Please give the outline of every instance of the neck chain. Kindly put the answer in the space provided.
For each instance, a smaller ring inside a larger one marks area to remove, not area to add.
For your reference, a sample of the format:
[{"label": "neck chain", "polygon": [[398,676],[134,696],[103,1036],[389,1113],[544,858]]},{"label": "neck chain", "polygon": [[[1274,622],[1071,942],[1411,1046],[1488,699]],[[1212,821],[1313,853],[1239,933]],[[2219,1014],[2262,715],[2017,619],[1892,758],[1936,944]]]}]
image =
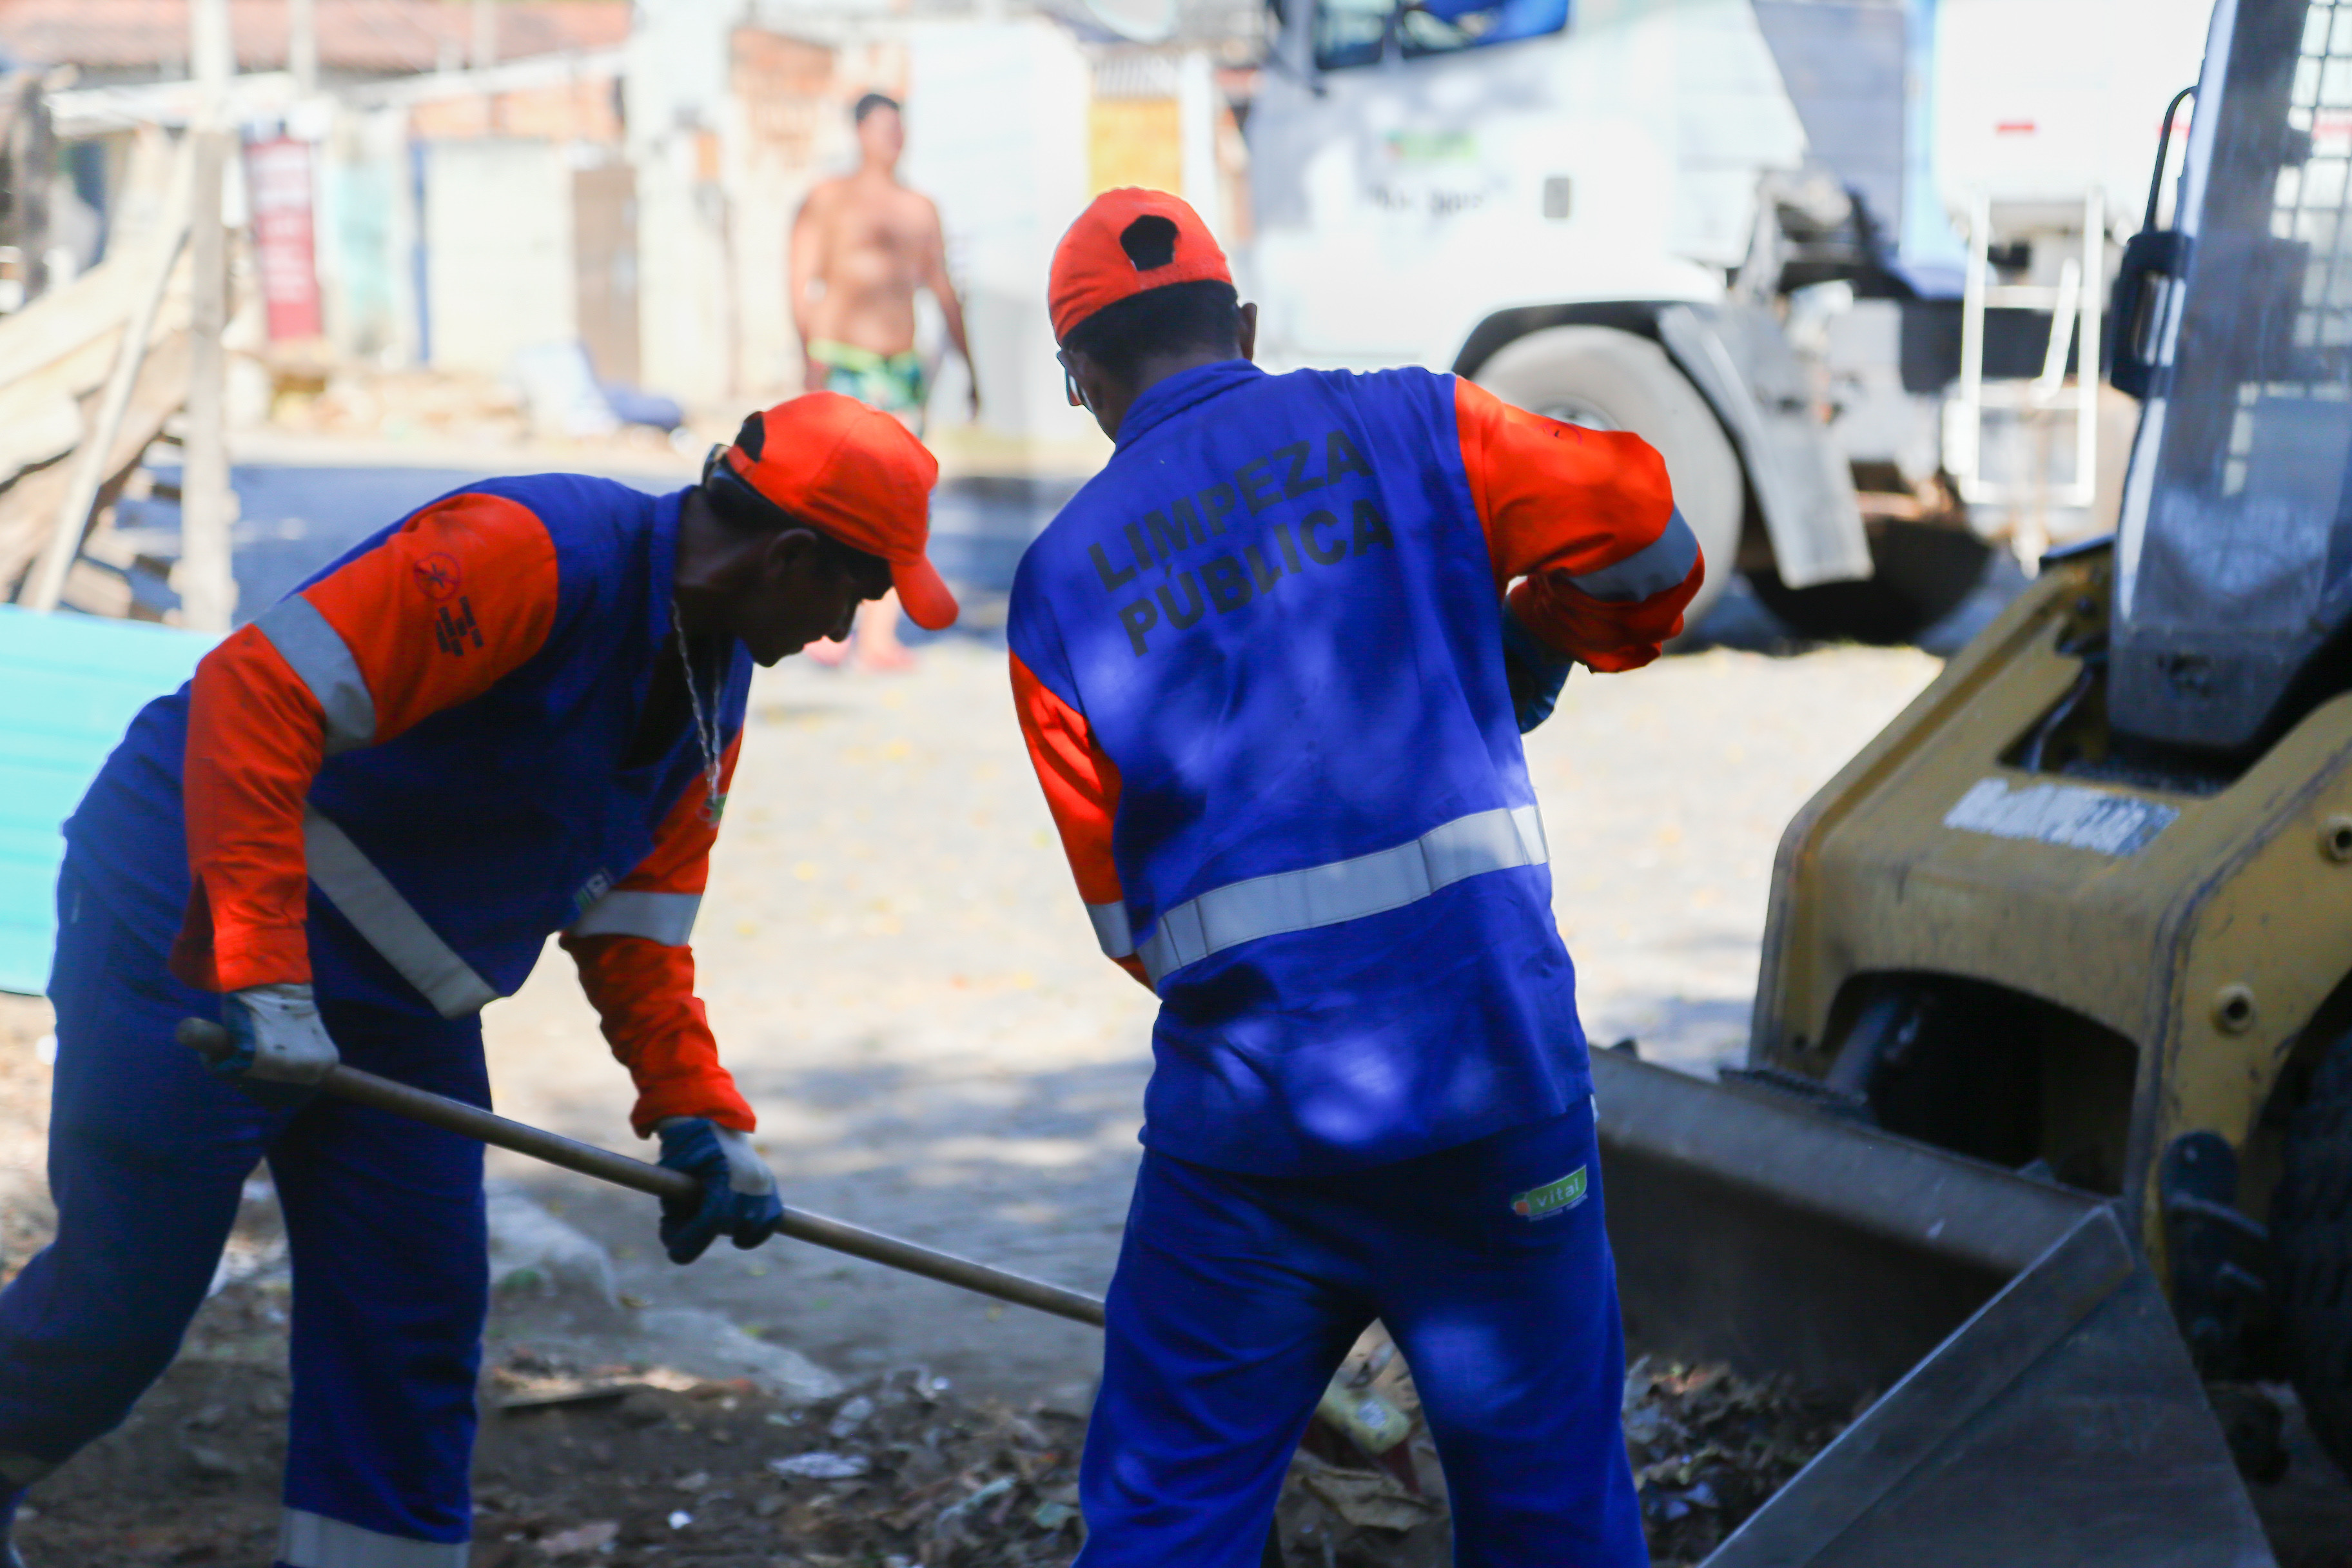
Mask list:
[{"label": "neck chain", "polygon": [[719,824],[728,797],[721,786],[722,775],[720,736],[718,720],[719,691],[716,679],[708,706],[698,688],[688,639],[677,605],[673,599],[671,616],[691,710],[694,732],[704,763],[707,796],[702,814],[707,823]]}]

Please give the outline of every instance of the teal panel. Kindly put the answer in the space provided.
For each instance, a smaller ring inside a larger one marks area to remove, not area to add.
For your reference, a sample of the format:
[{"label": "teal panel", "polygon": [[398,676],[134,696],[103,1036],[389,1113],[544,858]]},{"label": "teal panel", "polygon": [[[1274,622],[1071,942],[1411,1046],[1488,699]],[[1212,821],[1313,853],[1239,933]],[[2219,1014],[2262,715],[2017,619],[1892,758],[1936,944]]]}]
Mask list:
[{"label": "teal panel", "polygon": [[169,627],[66,615],[41,616],[0,605],[0,990],[36,994],[45,990],[54,939],[53,886],[64,845],[58,830],[142,705],[184,682],[214,638]]}]

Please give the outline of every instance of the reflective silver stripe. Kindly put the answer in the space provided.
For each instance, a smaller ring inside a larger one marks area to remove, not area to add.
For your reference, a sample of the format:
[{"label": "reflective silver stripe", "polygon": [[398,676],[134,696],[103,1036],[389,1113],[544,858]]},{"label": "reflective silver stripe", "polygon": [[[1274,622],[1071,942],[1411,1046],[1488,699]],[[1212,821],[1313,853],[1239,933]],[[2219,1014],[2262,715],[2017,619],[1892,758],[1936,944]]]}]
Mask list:
[{"label": "reflective silver stripe", "polygon": [[1132,955],[1136,950],[1127,909],[1122,900],[1097,904],[1090,903],[1085,906],[1104,953],[1115,959]]},{"label": "reflective silver stripe", "polygon": [[304,834],[310,877],[367,942],[446,1019],[470,1016],[499,996],[431,927],[339,826],[313,809],[305,809]]},{"label": "reflective silver stripe", "polygon": [[1579,589],[1594,598],[1612,602],[1639,601],[1680,585],[1699,556],[1699,543],[1675,507],[1661,537],[1628,558],[1602,569],[1570,579]]},{"label": "reflective silver stripe", "polygon": [[467,1568],[471,1553],[470,1542],[436,1542],[383,1533],[303,1510],[287,1510],[283,1517],[278,1559],[289,1568]]},{"label": "reflective silver stripe", "polygon": [[326,618],[298,593],[275,604],[254,621],[255,627],[272,643],[319,702],[326,717],[325,751],[331,755],[373,742],[377,723],[372,695],[345,641]]},{"label": "reflective silver stripe", "polygon": [[1155,985],[1168,973],[1244,942],[1355,920],[1416,901],[1450,884],[1486,872],[1546,863],[1548,851],[1538,809],[1530,805],[1474,814],[1443,824],[1415,840],[1371,854],[1312,868],[1276,873],[1214,889],[1162,913],[1152,935],[1140,947],[1142,961]]},{"label": "reflective silver stripe", "polygon": [[616,891],[604,895],[567,929],[572,936],[623,935],[641,937],[674,947],[688,944],[701,900],[699,894],[666,893],[647,891]]}]

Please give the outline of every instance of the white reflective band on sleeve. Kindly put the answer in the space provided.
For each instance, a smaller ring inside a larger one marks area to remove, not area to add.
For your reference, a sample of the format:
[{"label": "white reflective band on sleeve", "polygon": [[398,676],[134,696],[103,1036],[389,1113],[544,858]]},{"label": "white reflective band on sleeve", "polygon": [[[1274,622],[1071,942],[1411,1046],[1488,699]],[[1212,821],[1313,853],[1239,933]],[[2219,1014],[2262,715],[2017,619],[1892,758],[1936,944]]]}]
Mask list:
[{"label": "white reflective band on sleeve", "polygon": [[377,721],[371,694],[348,645],[327,619],[299,593],[278,602],[255,620],[255,627],[275,647],[319,702],[326,716],[325,752],[331,755],[373,742]]},{"label": "white reflective band on sleeve", "polygon": [[338,826],[313,809],[305,809],[304,834],[310,878],[385,961],[446,1019],[475,1014],[499,995],[432,928]]},{"label": "white reflective band on sleeve", "polygon": [[1097,904],[1090,903],[1085,906],[1104,953],[1115,959],[1132,955],[1136,950],[1127,909],[1122,900]]},{"label": "white reflective band on sleeve", "polygon": [[617,891],[605,894],[567,929],[571,936],[622,935],[640,937],[670,946],[684,946],[688,942],[701,900],[701,895],[645,891]]},{"label": "white reflective band on sleeve", "polygon": [[385,1534],[303,1510],[288,1510],[283,1517],[278,1559],[289,1568],[467,1568],[472,1552],[469,1542],[436,1542]]},{"label": "white reflective band on sleeve", "polygon": [[1155,986],[1165,974],[1229,947],[1256,939],[1343,922],[1403,906],[1474,875],[1548,862],[1548,852],[1538,809],[1530,805],[1474,814],[1444,824],[1414,840],[1381,851],[1326,865],[1265,876],[1214,889],[1162,913],[1153,935],[1140,945],[1141,959]]},{"label": "white reflective band on sleeve", "polygon": [[1605,568],[1570,579],[1580,590],[1596,599],[1611,602],[1636,602],[1678,586],[1686,577],[1699,554],[1699,543],[1675,507],[1661,537],[1628,558]]}]

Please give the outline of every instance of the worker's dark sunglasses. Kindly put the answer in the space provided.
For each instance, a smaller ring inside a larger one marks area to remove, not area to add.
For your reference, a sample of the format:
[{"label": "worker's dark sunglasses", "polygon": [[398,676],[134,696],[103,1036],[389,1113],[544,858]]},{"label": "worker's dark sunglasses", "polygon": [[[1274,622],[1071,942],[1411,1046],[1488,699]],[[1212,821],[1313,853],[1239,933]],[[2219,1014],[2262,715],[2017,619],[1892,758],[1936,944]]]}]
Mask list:
[{"label": "worker's dark sunglasses", "polygon": [[1085,400],[1067,357],[1066,352],[1057,350],[1055,356],[1064,372],[1066,386],[1066,395],[1069,405],[1073,407],[1087,407]]}]

